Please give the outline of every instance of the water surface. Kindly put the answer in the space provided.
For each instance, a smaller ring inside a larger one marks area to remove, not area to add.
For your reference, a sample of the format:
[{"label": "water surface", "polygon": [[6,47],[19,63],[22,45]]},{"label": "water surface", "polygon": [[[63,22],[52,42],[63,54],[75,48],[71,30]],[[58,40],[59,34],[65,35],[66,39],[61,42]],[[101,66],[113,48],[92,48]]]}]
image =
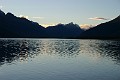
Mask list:
[{"label": "water surface", "polygon": [[119,77],[120,71],[120,41],[114,40],[75,40],[55,39],[0,39],[0,79],[3,80],[120,80],[120,75]]}]

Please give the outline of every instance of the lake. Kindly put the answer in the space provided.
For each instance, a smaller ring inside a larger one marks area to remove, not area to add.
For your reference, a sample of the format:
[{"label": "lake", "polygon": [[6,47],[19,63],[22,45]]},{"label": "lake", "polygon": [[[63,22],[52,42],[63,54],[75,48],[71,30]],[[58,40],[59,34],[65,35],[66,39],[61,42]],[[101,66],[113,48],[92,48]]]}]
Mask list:
[{"label": "lake", "polygon": [[120,41],[118,40],[96,40],[72,39],[0,39],[0,80],[120,80]]}]

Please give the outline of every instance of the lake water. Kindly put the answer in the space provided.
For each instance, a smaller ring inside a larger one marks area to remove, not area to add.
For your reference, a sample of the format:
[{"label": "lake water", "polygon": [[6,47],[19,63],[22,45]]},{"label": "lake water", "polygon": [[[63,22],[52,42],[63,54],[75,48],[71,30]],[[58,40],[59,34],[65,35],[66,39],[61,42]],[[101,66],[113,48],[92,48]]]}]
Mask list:
[{"label": "lake water", "polygon": [[120,41],[116,40],[85,40],[79,39],[81,40],[76,40],[54,39],[0,39],[0,80],[120,80]]}]

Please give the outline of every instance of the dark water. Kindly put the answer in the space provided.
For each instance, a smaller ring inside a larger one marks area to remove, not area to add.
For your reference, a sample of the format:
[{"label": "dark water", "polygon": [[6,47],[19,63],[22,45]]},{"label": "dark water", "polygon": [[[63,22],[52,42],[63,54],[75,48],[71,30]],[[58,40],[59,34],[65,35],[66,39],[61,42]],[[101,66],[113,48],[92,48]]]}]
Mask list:
[{"label": "dark water", "polygon": [[120,80],[120,41],[110,40],[60,40],[54,39],[52,40],[46,39],[0,39],[0,80]]}]

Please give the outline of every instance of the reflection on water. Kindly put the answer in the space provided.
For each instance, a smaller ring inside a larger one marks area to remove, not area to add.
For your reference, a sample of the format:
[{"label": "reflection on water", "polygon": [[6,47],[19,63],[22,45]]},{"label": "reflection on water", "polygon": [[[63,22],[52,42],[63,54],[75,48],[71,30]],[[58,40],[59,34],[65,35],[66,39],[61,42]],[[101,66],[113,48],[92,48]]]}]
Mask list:
[{"label": "reflection on water", "polygon": [[38,54],[42,54],[55,55],[53,54],[57,55],[67,57],[65,56],[69,57],[74,56],[79,54],[80,45],[78,41],[76,40],[17,40],[19,39],[13,40],[8,40],[10,39],[6,40],[2,39],[0,41],[0,64],[9,63],[10,63],[15,60],[28,60],[26,59],[31,58],[37,56]]},{"label": "reflection on water", "polygon": [[[84,41],[79,41],[83,43],[80,44],[81,46],[82,47],[84,48],[82,50],[84,54],[85,52],[88,53],[93,56],[97,56],[110,58],[114,61],[116,61],[116,63],[120,63],[120,41],[116,40],[110,41],[112,40],[88,40]],[[83,44],[83,46],[81,45]]]},{"label": "reflection on water", "polygon": [[[14,72],[10,71],[11,75],[16,71],[20,71],[18,72],[16,72],[16,76],[19,76],[20,72],[23,73],[22,75],[21,73],[21,78],[18,80],[23,80],[29,79],[33,80],[32,78],[35,77],[34,80],[39,80],[39,79],[44,80],[57,80],[55,79],[64,80],[71,80],[69,79],[76,80],[81,80],[79,79],[88,80],[90,79],[101,80],[109,79],[114,80],[119,80],[120,78],[119,76],[118,78],[119,69],[114,65],[118,65],[120,68],[120,41],[104,40],[66,40],[62,39],[60,40],[50,39],[52,40],[44,39],[0,39],[0,68],[2,68],[6,67],[1,65],[9,64],[8,63],[13,65],[13,68],[16,68]],[[27,62],[29,63],[27,64],[22,65],[20,69],[26,68],[25,69],[25,70],[19,70],[16,67],[16,66],[20,64],[17,62],[25,61],[29,61],[32,59],[36,61]],[[8,68],[6,72],[0,73],[1,80],[2,79],[8,80],[10,78],[9,76],[8,78],[8,79],[2,75],[8,75],[8,73],[6,73],[10,70]],[[29,74],[30,72],[32,76],[30,76],[26,78],[25,74]],[[113,72],[113,74],[105,74],[106,72],[111,73],[109,72]],[[17,65],[15,66],[12,64],[13,62]],[[26,69],[30,69],[28,70],[30,71],[25,71]],[[104,77],[101,78],[102,74]],[[13,78],[12,80],[16,78],[14,77],[11,78]],[[10,65],[6,65],[9,66],[10,68]],[[92,60],[93,58],[94,60],[94,61]],[[111,63],[113,62],[114,64]],[[24,67],[26,66],[27,68]],[[108,67],[109,65],[109,69]],[[116,74],[116,78],[115,76]]]},{"label": "reflection on water", "polygon": [[44,47],[43,49],[43,53],[46,53],[51,55],[55,54],[56,55],[67,57],[78,55],[79,53],[80,46],[79,41],[75,40],[52,40],[48,41],[44,41],[43,43]]},{"label": "reflection on water", "polygon": [[57,55],[59,56],[66,57],[74,57],[82,53],[88,53],[93,56],[98,56],[98,55],[102,57],[109,57],[118,63],[120,62],[120,42],[118,41],[113,41],[107,40],[109,41],[95,40],[64,40],[18,40],[20,39],[13,40],[1,39],[0,42],[0,64],[9,63],[10,63],[15,60],[27,60],[29,58],[33,58],[39,54]]},{"label": "reflection on water", "polygon": [[106,57],[110,57],[110,58],[118,63],[120,63],[120,41],[99,41],[96,46],[95,44],[93,47],[101,56]]},{"label": "reflection on water", "polygon": [[33,51],[34,51],[35,46],[31,44],[30,45],[30,41],[24,40],[0,40],[0,64],[9,63],[10,63],[15,60],[24,60],[28,58],[29,57],[34,57],[32,56],[36,55],[36,53],[34,54],[30,52]]}]

